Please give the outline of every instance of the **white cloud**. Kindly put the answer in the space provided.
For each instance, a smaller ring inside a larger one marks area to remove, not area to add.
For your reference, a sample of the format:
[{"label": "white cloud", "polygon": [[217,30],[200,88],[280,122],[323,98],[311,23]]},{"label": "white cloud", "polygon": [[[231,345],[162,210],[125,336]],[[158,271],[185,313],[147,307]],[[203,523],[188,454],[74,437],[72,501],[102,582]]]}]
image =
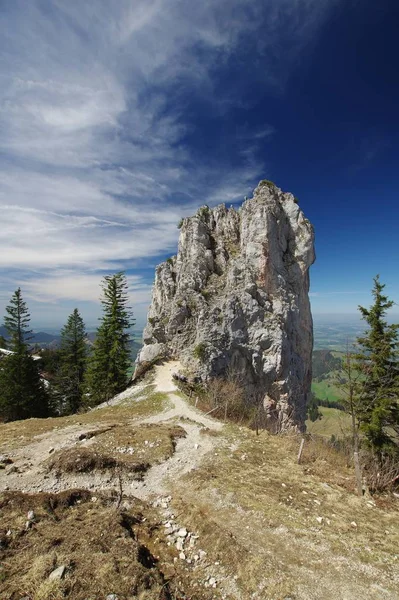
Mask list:
[{"label": "white cloud", "polygon": [[[130,267],[138,261],[174,250],[177,242],[177,221],[203,203],[231,202],[243,197],[261,176],[265,166],[257,157],[258,144],[274,134],[273,126],[262,126],[253,138],[241,136],[242,167],[231,169],[230,164],[200,164],[184,140],[191,131],[184,114],[184,102],[170,103],[177,89],[196,95],[222,117],[231,106],[242,102],[239,89],[225,95],[216,94],[214,70],[231,60],[250,43],[262,60],[254,76],[279,87],[308,42],[314,36],[335,0],[268,0],[266,8],[263,1],[229,0],[184,3],[180,0],[129,0],[105,1],[51,0],[47,2],[15,0],[7,5],[0,27],[0,48],[3,58],[0,64],[0,151],[4,159],[0,167],[0,205],[3,223],[0,229],[0,268],[30,270],[30,276],[23,276],[24,287],[31,296],[51,302],[64,299],[91,300],[95,272]],[[148,288],[136,289],[140,299],[148,298]],[[17,271],[6,290],[11,289],[21,275]]]},{"label": "white cloud", "polygon": [[[101,283],[102,279],[101,275],[87,273],[81,274],[68,270],[63,271],[58,271],[39,278],[22,280],[21,284],[24,288],[26,297],[41,303],[56,303],[62,300],[74,300],[78,297],[85,302],[91,302],[98,303],[101,295]],[[128,294],[132,305],[134,306],[148,302],[151,289],[151,286],[142,281],[140,276],[131,276],[127,276],[128,288]]]}]

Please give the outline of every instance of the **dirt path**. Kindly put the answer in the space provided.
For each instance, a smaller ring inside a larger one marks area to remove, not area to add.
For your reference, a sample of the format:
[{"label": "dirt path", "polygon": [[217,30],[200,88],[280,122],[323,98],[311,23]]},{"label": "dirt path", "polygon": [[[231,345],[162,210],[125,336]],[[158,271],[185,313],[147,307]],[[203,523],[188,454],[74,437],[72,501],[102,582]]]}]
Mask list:
[{"label": "dirt path", "polygon": [[176,362],[168,362],[155,368],[155,376],[154,383],[158,392],[167,392],[173,404],[173,408],[145,419],[141,422],[152,424],[170,422],[177,422],[186,432],[186,437],[178,440],[174,455],[167,461],[151,468],[142,482],[133,482],[129,493],[146,500],[154,496],[167,494],[169,490],[169,483],[175,483],[179,477],[195,468],[199,465],[203,457],[214,449],[218,442],[217,438],[200,433],[206,428],[217,432],[223,427],[222,423],[206,416],[191,406],[180,396],[175,393],[177,389],[173,381],[173,374],[179,370],[180,364]]},{"label": "dirt path", "polygon": [[[145,419],[130,421],[135,425],[145,424],[178,423],[186,432],[186,437],[179,439],[172,457],[164,462],[151,468],[142,481],[124,479],[123,484],[124,494],[136,496],[146,500],[150,500],[155,496],[168,493],[168,482],[177,480],[180,476],[195,468],[201,462],[202,458],[216,446],[218,442],[216,438],[200,433],[205,428],[217,431],[223,427],[221,423],[204,415],[192,407],[178,394],[172,376],[180,366],[176,361],[155,367],[155,391],[168,393],[169,399],[173,404],[172,408]],[[81,487],[96,490],[102,490],[115,487],[116,481],[112,474],[101,472],[64,475],[60,478],[48,472],[46,465],[50,455],[54,452],[71,448],[75,446],[89,446],[93,440],[81,441],[79,438],[88,431],[92,431],[105,426],[99,416],[98,423],[71,425],[48,432],[36,437],[33,442],[10,452],[9,456],[13,461],[13,468],[0,471],[0,491],[9,489],[22,490],[26,492],[51,491],[56,492],[73,487]],[[132,393],[131,388],[114,398],[107,406],[113,406],[129,400]],[[135,395],[140,390],[140,386],[134,388]]]}]

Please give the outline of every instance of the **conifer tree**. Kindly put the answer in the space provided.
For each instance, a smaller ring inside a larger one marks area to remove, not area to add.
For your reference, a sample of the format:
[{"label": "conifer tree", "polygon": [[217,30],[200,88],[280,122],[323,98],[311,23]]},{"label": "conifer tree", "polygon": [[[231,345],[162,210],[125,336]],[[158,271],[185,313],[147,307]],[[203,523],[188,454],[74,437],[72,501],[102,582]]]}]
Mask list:
[{"label": "conifer tree", "polygon": [[19,287],[13,295],[8,306],[6,308],[7,315],[4,318],[4,325],[10,337],[10,349],[16,353],[20,349],[26,350],[27,346],[26,345],[32,336],[32,332],[29,328],[30,316],[26,303],[22,299],[21,289]]},{"label": "conifer tree", "polygon": [[125,388],[127,383],[127,372],[131,363],[130,354],[130,337],[128,330],[134,323],[131,310],[128,304],[128,287],[125,275],[122,271],[113,275],[105,276],[102,283],[102,297],[103,315],[101,324],[98,329],[93,351],[90,361],[87,380],[88,384],[89,402],[95,404],[108,400]]},{"label": "conifer tree", "polygon": [[9,304],[6,308],[7,316],[3,319],[10,338],[9,348],[13,353],[3,358],[1,362],[0,375],[0,417],[6,421],[35,417],[48,417],[48,397],[35,362],[28,352],[27,342],[30,338],[31,332],[29,328],[30,316],[26,303],[23,301],[20,288],[18,288],[12,297]]},{"label": "conifer tree", "polygon": [[369,325],[369,329],[357,341],[360,347],[360,351],[355,358],[357,371],[363,375],[356,388],[357,397],[356,402],[358,419],[362,430],[372,450],[381,457],[386,452],[398,451],[398,446],[395,438],[399,433],[399,389],[398,336],[399,324],[388,325],[385,319],[386,312],[395,304],[383,292],[385,285],[381,283],[378,274],[374,279],[374,286],[372,292],[374,299],[374,303],[369,309],[359,306],[362,317]]},{"label": "conifer tree", "polygon": [[85,326],[79,311],[75,308],[73,312],[68,318],[67,323],[61,331],[60,356],[60,365],[56,380],[56,392],[58,397],[60,412],[69,414],[77,412],[82,403],[83,393],[83,383],[86,369],[87,359],[87,350]]}]

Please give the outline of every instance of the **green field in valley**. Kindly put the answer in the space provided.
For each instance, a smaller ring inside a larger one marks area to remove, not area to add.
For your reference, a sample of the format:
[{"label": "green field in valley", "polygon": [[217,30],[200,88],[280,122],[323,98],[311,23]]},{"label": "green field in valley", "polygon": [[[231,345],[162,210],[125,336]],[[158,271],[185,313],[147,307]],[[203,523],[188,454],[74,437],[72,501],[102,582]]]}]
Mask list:
[{"label": "green field in valley", "polygon": [[316,397],[322,400],[328,400],[334,402],[340,402],[343,397],[342,391],[337,383],[340,373],[339,371],[333,371],[326,379],[320,380],[312,380],[312,391]]},{"label": "green field in valley", "polygon": [[319,410],[322,415],[322,418],[314,422],[307,420],[306,422],[307,432],[312,434],[319,435],[323,437],[329,438],[333,435],[337,438],[343,437],[349,434],[350,430],[350,419],[348,414],[342,411],[332,408],[324,407],[320,406]]}]

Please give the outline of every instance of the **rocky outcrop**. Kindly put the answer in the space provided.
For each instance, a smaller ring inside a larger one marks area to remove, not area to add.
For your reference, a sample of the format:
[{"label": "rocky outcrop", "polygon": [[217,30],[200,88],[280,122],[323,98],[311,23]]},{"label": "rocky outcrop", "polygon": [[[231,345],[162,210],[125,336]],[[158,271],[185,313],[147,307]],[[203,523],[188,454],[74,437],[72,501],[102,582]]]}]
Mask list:
[{"label": "rocky outcrop", "polygon": [[137,359],[137,373],[160,357],[171,357],[179,359],[188,372],[204,381],[212,377],[225,377],[228,372],[239,375],[248,397],[255,402],[262,402],[270,429],[279,431],[291,428],[304,429],[306,404],[311,384],[311,357],[313,341],[312,321],[308,297],[310,265],[314,262],[314,236],[312,227],[299,208],[293,195],[282,191],[271,182],[261,181],[252,197],[237,210],[220,205],[213,209],[202,206],[194,217],[182,219],[178,254],[157,267],[152,299],[144,335],[144,345]]}]

